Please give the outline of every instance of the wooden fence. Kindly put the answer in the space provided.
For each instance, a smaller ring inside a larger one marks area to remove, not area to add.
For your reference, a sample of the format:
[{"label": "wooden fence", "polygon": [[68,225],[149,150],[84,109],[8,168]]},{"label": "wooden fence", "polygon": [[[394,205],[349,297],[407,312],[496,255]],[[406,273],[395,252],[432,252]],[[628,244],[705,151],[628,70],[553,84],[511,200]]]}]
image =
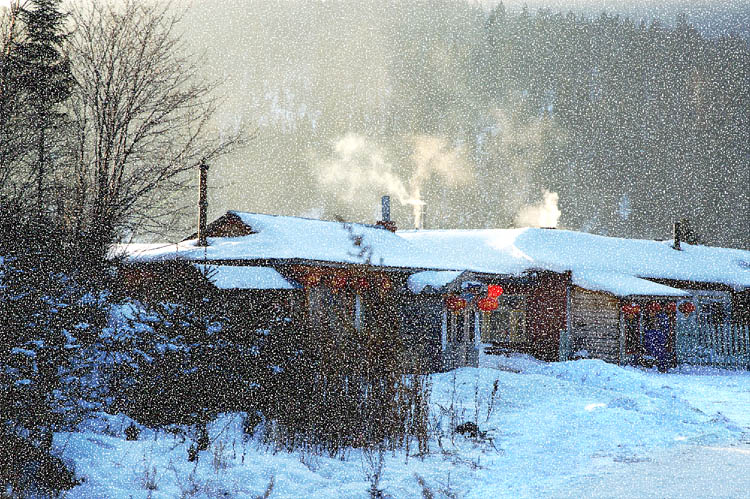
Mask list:
[{"label": "wooden fence", "polygon": [[678,364],[702,365],[734,369],[750,369],[750,325],[724,324],[718,325],[707,322],[690,321],[692,322],[677,332],[676,356]]}]

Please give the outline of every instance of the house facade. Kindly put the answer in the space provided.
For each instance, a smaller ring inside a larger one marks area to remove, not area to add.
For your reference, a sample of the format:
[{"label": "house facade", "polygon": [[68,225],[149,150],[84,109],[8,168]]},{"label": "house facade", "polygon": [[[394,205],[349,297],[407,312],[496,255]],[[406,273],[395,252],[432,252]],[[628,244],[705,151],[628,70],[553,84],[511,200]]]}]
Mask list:
[{"label": "house facade", "polygon": [[[144,281],[143,273],[158,281],[160,271],[178,262],[195,270],[199,277],[181,278],[192,287],[201,280],[234,303],[238,310],[288,314],[334,332],[346,327],[361,329],[383,318],[383,309],[398,328],[416,369],[435,371],[492,361],[492,355],[521,351],[551,362],[589,356],[616,363],[647,364],[689,362],[692,354],[701,353],[699,326],[704,323],[720,328],[747,321],[750,290],[750,251],[687,245],[676,251],[668,242],[621,239],[561,230],[541,229],[436,230],[394,231],[392,227],[235,212],[229,212],[206,227],[207,246],[199,246],[195,235],[177,244],[126,248],[129,279]],[[741,355],[742,339],[726,338]],[[713,344],[709,347],[727,350],[723,345]]]},{"label": "house facade", "polygon": [[[517,316],[531,317],[536,329],[530,337],[533,348],[528,352],[544,359],[551,359],[556,351],[560,360],[583,357],[597,358],[620,364],[657,364],[661,361],[666,366],[695,361],[698,354],[715,359],[718,355],[749,358],[750,349],[747,329],[741,326],[748,323],[750,287],[750,251],[683,244],[678,251],[670,241],[655,241],[614,238],[563,230],[514,229],[406,231],[403,236],[423,247],[434,248],[461,268],[528,275],[548,272],[552,279],[519,293],[524,299],[513,300]],[[516,327],[514,321],[493,314],[511,336]],[[502,351],[506,345],[493,338],[485,352]],[[546,296],[542,306],[535,305],[534,296]]]}]

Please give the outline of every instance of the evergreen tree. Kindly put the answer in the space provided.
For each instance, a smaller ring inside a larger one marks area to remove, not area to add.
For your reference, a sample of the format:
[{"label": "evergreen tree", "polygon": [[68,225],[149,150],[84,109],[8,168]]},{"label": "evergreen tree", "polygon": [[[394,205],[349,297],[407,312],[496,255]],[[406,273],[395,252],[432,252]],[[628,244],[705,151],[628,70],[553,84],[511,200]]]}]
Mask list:
[{"label": "evergreen tree", "polygon": [[1,35],[0,42],[0,195],[1,206],[4,210],[13,205],[19,204],[26,190],[19,184],[20,157],[25,149],[27,130],[22,114],[23,104],[23,98],[22,86],[19,80],[20,74],[18,61],[15,52],[17,40],[21,35],[21,24],[19,20],[19,6],[13,2],[8,9],[1,13],[0,22]]},{"label": "evergreen tree", "polygon": [[65,115],[60,106],[69,98],[73,81],[69,62],[62,53],[61,48],[68,35],[64,28],[66,15],[59,10],[61,0],[32,0],[30,6],[22,8],[18,14],[25,27],[25,36],[16,43],[15,52],[20,73],[18,81],[25,95],[29,117],[28,123],[32,142],[29,146],[36,185],[36,215],[43,215],[49,209],[45,195],[53,179],[55,150],[61,140],[61,135],[65,122]]}]

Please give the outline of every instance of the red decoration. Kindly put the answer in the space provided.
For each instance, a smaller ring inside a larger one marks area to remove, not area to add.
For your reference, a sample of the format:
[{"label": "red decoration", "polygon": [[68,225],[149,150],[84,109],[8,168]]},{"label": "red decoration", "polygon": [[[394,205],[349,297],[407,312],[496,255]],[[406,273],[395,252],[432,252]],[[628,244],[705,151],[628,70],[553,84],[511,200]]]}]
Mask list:
[{"label": "red decoration", "polygon": [[458,296],[450,295],[445,299],[445,304],[447,309],[452,312],[457,313],[464,309],[467,304],[466,300]]},{"label": "red decoration", "polygon": [[650,314],[655,314],[661,311],[662,309],[662,305],[658,302],[652,301],[647,304],[646,308],[647,312],[652,313]]},{"label": "red decoration", "polygon": [[477,301],[477,306],[481,311],[486,312],[491,312],[497,309],[499,305],[497,299],[488,296]]},{"label": "red decoration", "polygon": [[381,291],[386,292],[392,289],[393,285],[389,277],[384,274],[380,274],[377,278],[375,282],[377,282],[377,286],[379,287]]},{"label": "red decoration", "polygon": [[304,287],[313,287],[319,284],[321,280],[322,274],[321,269],[313,268],[308,268],[310,269],[303,270],[301,274],[298,279]]},{"label": "red decoration", "polygon": [[696,309],[695,305],[691,302],[689,301],[685,301],[687,302],[683,302],[678,306],[679,310],[683,315],[687,316],[689,315],[696,310]]},{"label": "red decoration", "polygon": [[367,290],[370,286],[370,282],[367,278],[363,276],[359,276],[354,278],[350,280],[350,286],[357,291],[363,291]]},{"label": "red decoration", "polygon": [[488,284],[488,298],[496,298],[502,295],[504,290],[503,290],[502,286],[490,284],[489,286]]},{"label": "red decoration", "polygon": [[675,314],[677,310],[677,304],[674,302],[668,302],[665,307],[666,312],[670,314]]},{"label": "red decoration", "polygon": [[335,272],[330,276],[329,283],[330,286],[333,291],[337,291],[341,289],[346,286],[348,279],[348,272],[341,270]]},{"label": "red decoration", "polygon": [[640,312],[640,306],[637,304],[632,303],[634,304],[626,304],[621,307],[622,312],[626,315],[632,317],[639,314]]}]

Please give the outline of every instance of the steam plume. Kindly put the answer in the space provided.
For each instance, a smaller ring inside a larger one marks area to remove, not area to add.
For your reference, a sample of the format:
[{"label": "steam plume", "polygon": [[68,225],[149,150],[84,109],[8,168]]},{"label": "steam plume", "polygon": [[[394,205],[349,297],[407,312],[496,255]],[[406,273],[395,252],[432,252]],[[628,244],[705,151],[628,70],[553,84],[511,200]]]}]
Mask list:
[{"label": "steam plume", "polygon": [[551,192],[545,189],[543,192],[543,200],[539,203],[535,205],[529,205],[522,207],[516,217],[516,224],[521,226],[540,227],[557,227],[558,221],[561,214],[557,204],[559,197],[556,192]]},{"label": "steam plume", "polygon": [[424,202],[422,198],[422,188],[433,176],[446,185],[460,185],[468,182],[472,179],[471,169],[462,156],[462,152],[459,148],[450,149],[442,138],[428,136],[415,136],[407,141],[412,152],[409,158],[414,167],[407,181],[403,180],[406,176],[399,173],[397,167],[387,159],[386,151],[361,135],[350,133],[335,141],[333,157],[319,164],[318,179],[322,186],[334,192],[339,199],[350,204],[364,203],[373,207],[381,194],[389,194],[397,199],[401,205],[411,206],[416,227],[421,227]]}]

